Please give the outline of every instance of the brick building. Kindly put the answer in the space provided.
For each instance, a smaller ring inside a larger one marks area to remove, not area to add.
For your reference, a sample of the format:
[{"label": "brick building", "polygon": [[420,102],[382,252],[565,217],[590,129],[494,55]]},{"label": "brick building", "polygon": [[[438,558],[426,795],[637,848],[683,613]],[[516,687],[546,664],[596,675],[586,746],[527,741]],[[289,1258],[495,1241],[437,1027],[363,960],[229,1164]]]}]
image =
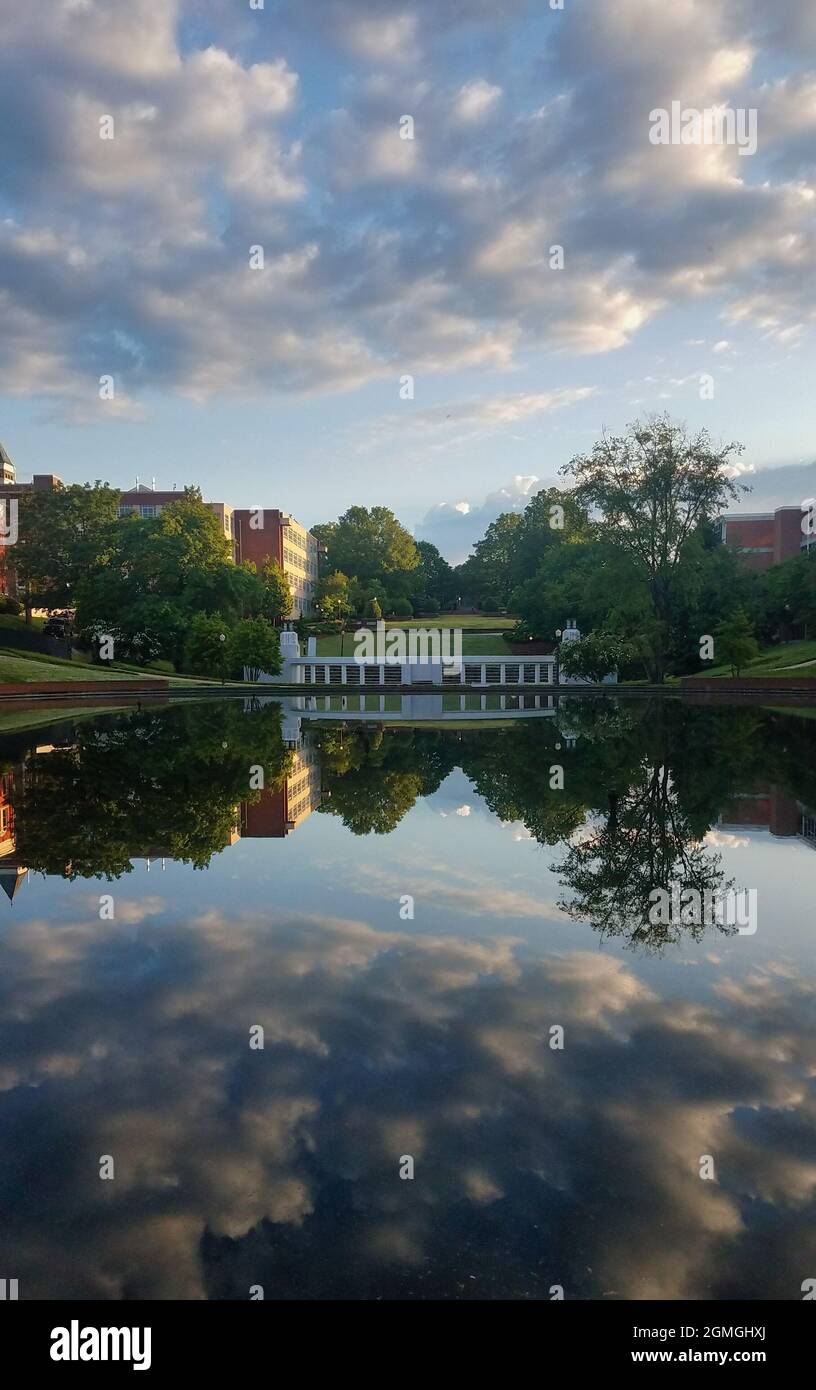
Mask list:
[{"label": "brick building", "polygon": [[[266,559],[271,557],[277,561],[289,582],[293,598],[291,617],[298,618],[310,610],[317,581],[318,540],[290,515],[277,509],[237,509],[223,502],[207,502],[207,506],[218,518],[225,536],[230,540],[234,563],[253,562],[260,573]],[[156,516],[170,503],[179,499],[180,491],[161,492],[138,482],[136,487],[122,494],[119,510],[121,516],[133,510],[143,517]]]},{"label": "brick building", "polygon": [[47,474],[34,475],[30,482],[17,481],[15,466],[4,447],[0,444],[0,530],[0,593],[16,597],[17,589],[16,578],[12,562],[13,544],[16,539],[17,516],[16,509],[21,497],[34,491],[51,490],[62,485],[61,480],[57,475]]},{"label": "brick building", "polygon": [[[206,506],[216,515],[224,535],[229,539],[233,562],[252,561],[260,572],[266,559],[271,556],[279,563],[290,585],[293,597],[291,616],[297,618],[310,611],[317,581],[318,540],[290,515],[277,509],[236,509],[224,502],[206,502]],[[7,546],[0,535],[0,594],[18,595],[12,560],[12,537],[16,524],[16,507],[21,497],[35,490],[51,490],[64,485],[57,475],[34,475],[31,482],[17,482],[15,466],[4,447],[0,443],[0,504],[5,504],[4,531],[10,542]],[[120,497],[119,516],[134,513],[144,518],[157,517],[164,508],[181,497],[184,490],[162,491],[137,480],[135,486],[122,492]]]},{"label": "brick building", "polygon": [[808,513],[800,507],[780,507],[773,512],[726,515],[720,519],[721,537],[724,543],[738,554],[743,567],[755,571],[763,571],[805,552],[816,543],[816,534],[808,534],[803,525]]},{"label": "brick building", "polygon": [[241,805],[241,838],[284,838],[295,829],[320,805],[322,797],[319,752],[305,742],[294,754],[292,770],[280,787],[264,790],[258,801]]},{"label": "brick building", "polygon": [[810,847],[816,849],[816,816],[812,810],[792,796],[781,786],[771,783],[758,783],[749,791],[743,791],[734,795],[719,818],[718,825],[722,830],[733,831],[743,829],[767,830],[773,836],[779,838],[798,838]]},{"label": "brick building", "polygon": [[317,539],[290,515],[277,509],[235,509],[234,516],[237,562],[253,561],[260,570],[265,559],[270,555],[277,561],[289,581],[293,598],[291,616],[297,618],[310,611],[318,578],[318,557],[319,547]]},{"label": "brick building", "polygon": [[[130,513],[135,513],[144,519],[158,516],[166,506],[181,499],[184,495],[183,490],[161,491],[137,481],[136,486],[122,493],[118,510],[120,517]],[[236,561],[235,534],[233,519],[234,509],[225,503],[209,502],[205,504],[216,516],[226,537],[230,540],[232,547],[232,558]]]}]

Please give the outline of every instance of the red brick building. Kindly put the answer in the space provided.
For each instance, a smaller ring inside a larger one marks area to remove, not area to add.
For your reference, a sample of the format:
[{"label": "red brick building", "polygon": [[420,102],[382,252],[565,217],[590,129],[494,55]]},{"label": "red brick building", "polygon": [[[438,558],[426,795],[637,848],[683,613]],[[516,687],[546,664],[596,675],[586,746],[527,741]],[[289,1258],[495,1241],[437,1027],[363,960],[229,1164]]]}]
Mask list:
[{"label": "red brick building", "polygon": [[720,519],[721,537],[724,543],[738,554],[744,567],[756,571],[763,571],[805,552],[816,543],[816,534],[808,534],[803,523],[807,522],[808,513],[800,507],[780,507],[773,512],[726,515]]},{"label": "red brick building", "polygon": [[17,588],[13,565],[13,544],[16,539],[17,509],[20,498],[33,491],[51,490],[62,485],[60,478],[55,475],[33,475],[31,482],[19,482],[16,477],[16,469],[4,447],[0,444],[0,543],[0,594],[8,594],[16,598]]},{"label": "red brick building", "polygon": [[[318,540],[290,515],[278,509],[255,508],[238,510],[225,503],[207,502],[207,506],[217,515],[225,536],[231,541],[233,559],[238,565],[247,561],[254,563],[259,572],[269,556],[277,561],[289,582],[293,598],[291,617],[298,618],[310,610],[317,581]],[[161,492],[138,482],[136,487],[122,494],[119,509],[120,516],[133,511],[144,517],[156,516],[168,505],[182,495],[179,491]]]},{"label": "red brick building", "polygon": [[263,791],[257,801],[241,804],[241,838],[284,838],[300,825],[320,804],[322,798],[320,761],[317,750],[304,745],[294,753],[292,770],[280,787]]},{"label": "red brick building", "polygon": [[278,562],[289,582],[293,597],[291,616],[297,618],[310,611],[318,577],[318,539],[290,515],[277,509],[235,509],[233,515],[235,527],[236,562],[252,561],[260,571],[265,559],[270,556]]}]

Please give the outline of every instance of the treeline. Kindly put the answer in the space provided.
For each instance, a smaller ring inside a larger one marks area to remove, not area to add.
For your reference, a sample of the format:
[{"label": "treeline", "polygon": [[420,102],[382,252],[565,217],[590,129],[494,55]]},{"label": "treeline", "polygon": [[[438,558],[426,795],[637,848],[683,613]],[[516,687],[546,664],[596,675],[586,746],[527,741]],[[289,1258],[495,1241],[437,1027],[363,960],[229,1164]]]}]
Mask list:
[{"label": "treeline", "polygon": [[21,500],[14,563],[18,584],[24,588],[27,608],[71,609],[80,646],[113,659],[143,663],[167,660],[180,670],[217,676],[240,675],[244,667],[279,670],[279,647],[274,625],[289,613],[293,597],[279,565],[270,558],[259,573],[252,563],[233,564],[230,542],[214,513],[203,502],[198,489],[186,489],[156,516],[118,515],[120,492],[98,481],[29,494]]},{"label": "treeline", "polygon": [[416,541],[388,508],[355,506],[348,509],[337,521],[313,526],[312,530],[326,550],[315,605],[317,617],[340,626],[350,619],[377,619],[381,617],[409,617],[416,613],[433,615],[456,604],[459,594],[456,572],[430,542]]},{"label": "treeline", "polygon": [[[319,812],[339,818],[354,835],[391,834],[420,797],[432,795],[450,771],[460,767],[493,814],[506,823],[521,823],[538,843],[552,848],[563,893],[560,904],[570,917],[642,948],[660,949],[683,933],[694,937],[696,928],[650,924],[651,890],[677,883],[700,892],[728,889],[719,855],[704,839],[734,797],[771,782],[807,807],[816,804],[816,785],[808,720],[752,708],[706,708],[658,699],[614,705],[605,700],[562,700],[558,718],[523,721],[489,733],[472,730],[322,728],[316,732],[326,793]],[[552,764],[564,765],[564,785],[553,788]]]},{"label": "treeline", "polygon": [[741,445],[714,446],[705,431],[690,437],[682,426],[663,417],[632,425],[623,437],[603,438],[588,455],[576,457],[560,471],[571,487],[542,489],[521,514],[504,514],[492,523],[459,572],[462,590],[475,605],[504,607],[520,617],[514,637],[553,639],[570,617],[591,637],[576,653],[575,672],[590,678],[616,664],[623,673],[661,682],[667,674],[684,674],[725,661],[738,670],[765,644],[807,634],[816,622],[816,561],[807,552],[764,573],[749,573],[721,541],[716,519],[747,489],[734,478]]}]

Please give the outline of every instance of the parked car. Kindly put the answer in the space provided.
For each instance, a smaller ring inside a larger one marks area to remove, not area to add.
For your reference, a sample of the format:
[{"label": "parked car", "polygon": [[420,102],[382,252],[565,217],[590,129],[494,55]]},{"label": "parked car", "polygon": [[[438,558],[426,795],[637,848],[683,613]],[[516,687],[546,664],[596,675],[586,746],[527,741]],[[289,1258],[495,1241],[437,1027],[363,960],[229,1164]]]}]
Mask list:
[{"label": "parked car", "polygon": [[72,627],[70,619],[61,617],[51,616],[44,622],[42,630],[43,635],[58,638],[67,638],[71,636]]}]

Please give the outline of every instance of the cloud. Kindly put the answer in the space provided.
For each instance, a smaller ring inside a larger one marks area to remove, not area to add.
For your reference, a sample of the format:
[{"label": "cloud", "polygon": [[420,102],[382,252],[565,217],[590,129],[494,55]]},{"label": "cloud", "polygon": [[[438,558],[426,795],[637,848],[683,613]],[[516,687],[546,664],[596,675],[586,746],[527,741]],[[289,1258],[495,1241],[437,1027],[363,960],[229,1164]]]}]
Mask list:
[{"label": "cloud", "polygon": [[[5,1232],[6,1254],[30,1298],[236,1298],[261,1283],[267,1297],[410,1297],[421,1266],[426,1297],[451,1297],[464,1220],[477,1284],[463,1296],[531,1297],[558,1281],[572,1297],[795,1298],[816,1251],[805,1215],[814,1191],[813,984],[772,966],[743,981],[723,981],[709,1003],[666,1001],[620,960],[590,950],[536,957],[515,943],[379,930],[352,919],[211,911],[195,919],[142,924],[138,936],[107,933],[101,950],[98,923],[15,921],[6,932],[0,1003],[1,1193],[13,1216]],[[548,1234],[546,1266],[531,1266],[528,1247],[545,1224]],[[397,1164],[405,1152],[416,1159],[416,1182],[400,1183]],[[717,1181],[700,1181],[699,1157],[715,1154]],[[99,1154],[114,1156],[114,1182],[99,1181]],[[249,1029],[264,1027],[264,1050],[249,1049]],[[551,1048],[553,1024],[564,1030],[564,1048]],[[516,1231],[511,1247],[497,1232]]]},{"label": "cloud", "polygon": [[454,108],[457,117],[464,122],[474,122],[482,120],[490,111],[494,109],[502,94],[500,87],[492,85],[479,78],[462,85],[457,95]]},{"label": "cloud", "polygon": [[[480,539],[489,524],[503,512],[522,512],[533,495],[547,484],[533,475],[517,475],[514,479],[487,496],[482,503],[476,504],[463,500],[453,503],[441,503],[431,507],[416,528],[416,539],[429,541],[437,546],[448,561],[453,564],[463,561],[476,540]],[[553,479],[551,485],[556,485],[559,480]]]},{"label": "cloud", "polygon": [[740,512],[754,512],[771,511],[780,506],[801,506],[802,502],[816,491],[816,461],[750,469],[745,479],[752,490],[729,507],[729,511]]},{"label": "cloud", "polygon": [[[708,302],[731,322],[790,346],[805,340],[816,319],[813,127],[812,25],[790,3],[770,13],[756,0],[737,10],[725,0],[689,0],[657,11],[650,0],[589,1],[563,22],[555,16],[542,63],[539,45],[517,43],[534,8],[527,4],[425,0],[396,8],[382,0],[284,0],[272,25],[221,1],[135,0],[126,6],[55,0],[40,23],[37,4],[6,8],[0,21],[0,152],[6,173],[0,240],[0,389],[85,418],[84,403],[102,372],[113,373],[128,416],[150,392],[212,397],[344,391],[402,375],[509,369],[531,352],[610,353],[626,346],[663,310]],[[678,97],[689,105],[756,104],[761,147],[752,161],[727,146],[652,146],[648,113]],[[305,34],[334,79],[328,100],[297,69]],[[399,139],[403,114],[415,118],[415,140]],[[262,244],[264,270],[249,269],[249,248]],[[116,138],[100,140],[100,118],[113,117]],[[552,245],[564,247],[564,269],[551,269]]]}]

